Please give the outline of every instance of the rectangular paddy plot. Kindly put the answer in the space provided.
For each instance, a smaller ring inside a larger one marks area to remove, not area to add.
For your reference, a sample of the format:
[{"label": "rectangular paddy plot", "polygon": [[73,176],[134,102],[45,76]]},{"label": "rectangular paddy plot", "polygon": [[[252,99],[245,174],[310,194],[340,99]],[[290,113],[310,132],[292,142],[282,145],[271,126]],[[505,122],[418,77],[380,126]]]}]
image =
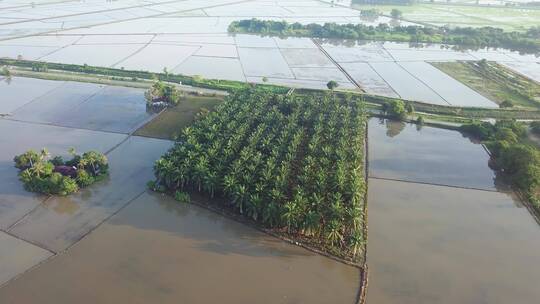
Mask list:
[{"label": "rectangular paddy plot", "polygon": [[[121,133],[129,133],[133,131],[146,121],[152,118],[155,114],[147,112],[144,94],[144,90],[132,88],[109,86],[85,83],[66,82],[15,111],[13,117],[18,120],[51,124],[69,127]],[[29,84],[44,82],[49,83],[42,80],[35,80]]]},{"label": "rectangular paddy plot", "polygon": [[242,48],[244,47],[238,49],[241,62],[246,76],[264,76],[278,78],[294,78],[294,77],[287,63],[283,57],[279,49],[275,48]]},{"label": "rectangular paddy plot", "polygon": [[93,66],[110,67],[136,52],[140,49],[144,47],[144,44],[113,44],[109,45],[72,45],[54,52],[46,56],[40,58],[41,61],[82,65],[87,64]]},{"label": "rectangular paddy plot", "polygon": [[429,127],[422,127],[419,131],[415,125],[389,120],[369,119],[369,171],[370,177],[404,180],[403,181],[441,184],[453,186],[476,188],[490,190],[496,189],[495,174],[488,166],[489,156],[481,145],[473,143],[459,132]]},{"label": "rectangular paddy plot", "polygon": [[412,48],[407,49],[386,49],[396,61],[438,61],[461,60],[475,60],[475,58],[466,52],[453,51],[443,50],[427,50]]},{"label": "rectangular paddy plot", "polygon": [[280,49],[281,53],[290,67],[317,68],[327,68],[331,67],[335,68],[335,66],[332,62],[321,50],[317,49],[305,49],[291,48],[289,49]]},{"label": "rectangular paddy plot", "polygon": [[383,47],[382,43],[370,42],[365,43],[353,41],[330,40],[321,44],[325,51],[336,61],[340,63],[351,62],[382,62],[395,61],[392,57]]},{"label": "rectangular paddy plot", "polygon": [[16,77],[12,77],[9,79],[0,79],[0,90],[1,94],[0,109],[0,114],[9,114],[35,99],[62,85],[63,82],[33,79],[29,78]]},{"label": "rectangular paddy plot", "polygon": [[171,142],[162,140],[138,137],[131,137],[126,141],[116,148],[108,155],[110,166],[110,177],[68,197],[53,197],[40,205],[10,229],[10,233],[44,247],[54,252],[62,251],[81,239],[85,235],[92,230],[104,220],[113,214],[146,189],[146,183],[153,178],[153,162],[169,149]]},{"label": "rectangular paddy plot", "polygon": [[301,49],[316,49],[317,47],[310,38],[294,37],[274,37],[274,40],[277,45],[280,49],[287,49],[292,48],[292,49],[296,48]]},{"label": "rectangular paddy plot", "polygon": [[[370,276],[367,303],[412,304],[491,303],[495,304],[512,303],[536,303],[540,295],[537,280],[540,267],[538,260],[540,253],[540,234],[538,225],[519,201],[503,193],[370,179],[369,184],[369,261]],[[471,170],[465,170],[461,172],[465,177]]]},{"label": "rectangular paddy plot", "polygon": [[[196,206],[180,204],[167,196],[153,193],[145,193],[65,253],[0,289],[0,303],[31,303],[151,303],[158,302],[163,304],[192,303],[254,303],[271,304],[285,301],[293,303],[354,303],[360,282],[359,270],[274,238],[234,221]],[[208,292],[208,286],[212,286],[212,292]]]},{"label": "rectangular paddy plot", "polygon": [[539,83],[540,83],[540,62],[535,63],[515,62],[503,62],[505,63],[500,63],[503,65],[518,73],[523,75]]},{"label": "rectangular paddy plot", "polygon": [[16,238],[0,231],[0,286],[46,259],[52,255],[52,253],[46,250]]},{"label": "rectangular paddy plot", "polygon": [[239,58],[233,58],[209,57],[191,56],[171,72],[194,76],[198,75],[208,79],[223,79],[241,81],[246,81]]},{"label": "rectangular paddy plot", "polygon": [[53,154],[67,156],[69,148],[74,147],[79,151],[96,150],[104,152],[123,140],[125,136],[123,135],[42,125],[19,122],[0,119],[0,142],[1,146],[0,153],[0,229],[5,230],[9,228],[44,200],[46,196],[28,192],[24,189],[18,178],[18,171],[14,166],[13,157],[31,149],[38,151],[45,147]]},{"label": "rectangular paddy plot", "polygon": [[104,88],[104,86],[96,84],[72,82],[64,82],[62,85],[35,99],[30,103],[28,103],[15,111],[13,117],[18,120],[43,123],[55,123],[62,114],[62,112],[68,112],[79,104],[84,102]]},{"label": "rectangular paddy plot", "polygon": [[144,95],[144,90],[140,89],[121,87],[108,86],[101,90],[84,102],[66,112],[55,121],[56,124],[79,128],[111,132],[126,133],[130,133],[154,116],[155,114],[146,111],[146,103]]},{"label": "rectangular paddy plot", "polygon": [[413,76],[399,65],[397,62],[380,62],[378,63],[370,63],[370,65],[375,71],[379,75],[384,79],[401,98],[435,104],[444,105],[450,105],[444,99],[418,79]]},{"label": "rectangular paddy plot", "polygon": [[55,47],[27,46],[3,45],[0,45],[0,58],[22,59],[25,60],[36,60],[55,51],[59,49]]},{"label": "rectangular paddy plot", "polygon": [[299,67],[297,68],[291,68],[294,74],[297,79],[314,80],[320,81],[326,83],[329,81],[333,80],[339,83],[345,83],[349,81],[347,77],[336,67],[325,68],[319,67],[317,68]]},{"label": "rectangular paddy plot", "polygon": [[398,98],[399,97],[396,93],[382,77],[367,63],[359,62],[354,63],[345,63],[339,64],[367,93],[372,94]]},{"label": "rectangular paddy plot", "polygon": [[446,73],[457,80],[499,104],[506,102],[510,102],[514,105],[535,108],[540,105],[540,84],[533,81],[528,78],[521,75],[506,67],[493,62],[487,62],[461,61],[459,62],[446,62],[430,63],[435,67]]},{"label": "rectangular paddy plot", "polygon": [[497,104],[491,101],[460,82],[449,76],[443,72],[426,62],[401,62],[399,64],[416,78],[420,80],[436,92],[449,103],[454,106],[475,107],[498,107]]},{"label": "rectangular paddy plot", "polygon": [[171,71],[191,55],[199,50],[200,46],[189,46],[150,44],[140,51],[115,65],[116,69],[122,67],[128,70],[136,70],[152,72],[163,72],[164,68],[166,68]]}]

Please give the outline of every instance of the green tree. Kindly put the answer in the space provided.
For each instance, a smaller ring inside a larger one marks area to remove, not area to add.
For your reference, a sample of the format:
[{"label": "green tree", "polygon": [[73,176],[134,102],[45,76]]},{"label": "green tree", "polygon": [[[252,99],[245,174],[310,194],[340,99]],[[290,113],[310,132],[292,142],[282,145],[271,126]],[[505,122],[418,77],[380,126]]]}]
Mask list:
[{"label": "green tree", "polygon": [[394,9],[391,10],[391,14],[392,18],[397,19],[401,19],[403,15],[402,11],[399,10],[394,8]]},{"label": "green tree", "polygon": [[337,88],[339,85],[336,81],[332,80],[327,83],[327,87],[329,90],[333,90]]}]

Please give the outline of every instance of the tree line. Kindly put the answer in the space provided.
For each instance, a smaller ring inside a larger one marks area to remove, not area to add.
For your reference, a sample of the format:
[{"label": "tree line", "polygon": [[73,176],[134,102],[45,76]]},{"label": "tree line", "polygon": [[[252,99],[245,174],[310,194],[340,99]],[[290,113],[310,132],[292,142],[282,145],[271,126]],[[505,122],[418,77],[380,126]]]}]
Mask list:
[{"label": "tree line", "polygon": [[[540,151],[534,146],[527,141],[527,128],[524,124],[511,120],[501,120],[493,124],[486,122],[477,122],[470,124],[462,125],[461,130],[483,141],[491,154],[493,167],[502,173],[505,178],[527,196],[529,200],[537,210],[540,210]],[[531,127],[533,132],[538,123],[533,123]]]},{"label": "tree line", "polygon": [[363,227],[363,215],[365,188],[364,159],[364,143],[366,116],[362,103],[350,98],[337,98],[333,93],[302,95],[275,94],[253,89],[237,92],[204,117],[182,131],[174,147],[155,163],[156,181],[150,184],[153,188],[174,193],[181,201],[189,201],[185,194],[191,192],[204,192],[210,197],[221,197],[216,202],[239,213],[270,229],[305,239],[332,252],[353,257],[362,252],[365,239]]},{"label": "tree line", "polygon": [[525,32],[507,32],[501,29],[492,27],[482,27],[478,28],[464,27],[441,28],[418,26],[390,26],[384,22],[376,26],[360,24],[346,24],[326,23],[322,25],[314,23],[305,25],[300,23],[289,23],[285,21],[251,19],[247,20],[233,21],[229,26],[228,31],[234,33],[248,33],[268,35],[342,39],[365,40],[382,40],[421,43],[438,43],[464,46],[472,48],[501,47],[531,53],[540,53],[540,28],[532,28]]}]

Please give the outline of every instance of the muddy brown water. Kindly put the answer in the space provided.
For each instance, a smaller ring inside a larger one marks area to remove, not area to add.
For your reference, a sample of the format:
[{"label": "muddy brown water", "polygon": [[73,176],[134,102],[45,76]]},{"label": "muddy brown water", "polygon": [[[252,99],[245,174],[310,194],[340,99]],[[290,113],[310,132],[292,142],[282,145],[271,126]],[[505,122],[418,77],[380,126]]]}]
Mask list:
[{"label": "muddy brown water", "polygon": [[0,303],[20,304],[31,303],[206,303],[354,303],[359,284],[360,274],[357,269],[288,244],[206,210],[192,205],[182,205],[165,196],[152,193],[145,193],[83,240],[71,248],[68,252],[53,259],[0,289]]},{"label": "muddy brown water", "polygon": [[[537,303],[540,296],[538,281],[540,277],[540,227],[522,204],[510,193],[497,191],[493,185],[494,177],[487,164],[487,159],[480,146],[469,141],[455,131],[427,128],[417,131],[414,126],[404,125],[397,128],[400,132],[374,120],[370,120],[370,138],[371,175],[397,177],[403,181],[374,178],[369,178],[369,241],[368,246],[369,286],[367,296],[367,304],[387,304],[460,303],[467,304],[490,303]],[[455,187],[468,184],[489,190],[475,190]],[[454,187],[423,184],[429,182],[450,184]]]}]

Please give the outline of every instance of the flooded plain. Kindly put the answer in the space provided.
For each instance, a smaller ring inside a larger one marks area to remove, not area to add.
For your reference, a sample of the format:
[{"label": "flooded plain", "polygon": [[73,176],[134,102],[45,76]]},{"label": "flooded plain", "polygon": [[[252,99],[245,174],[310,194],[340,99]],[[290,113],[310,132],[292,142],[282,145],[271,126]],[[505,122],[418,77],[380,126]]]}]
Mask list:
[{"label": "flooded plain", "polygon": [[[431,61],[478,60],[485,59],[505,63],[529,77],[536,79],[540,59],[533,55],[521,54],[505,49],[458,50],[446,45],[325,39],[263,37],[258,35],[230,34],[226,30],[231,22],[256,17],[269,20],[284,20],[291,23],[332,23],[375,24],[392,21],[384,16],[370,20],[358,16],[358,11],[344,7],[342,1],[335,5],[314,0],[266,1],[209,0],[204,2],[189,0],[166,1],[158,0],[152,2],[120,0],[99,4],[102,9],[95,11],[96,3],[61,3],[2,11],[16,21],[0,24],[0,57],[17,58],[160,72],[165,68],[170,72],[201,76],[207,78],[255,82],[260,83],[263,77],[269,83],[294,87],[324,89],[329,80],[338,81],[341,89],[359,90],[349,79],[353,78],[363,90],[371,94],[404,98],[433,104],[494,107],[493,103],[444,74],[431,70],[424,74],[426,64]],[[420,70],[415,65],[425,65]],[[413,24],[401,21],[401,25]],[[407,64],[414,65],[409,70]],[[320,66],[328,70],[319,70]]]},{"label": "flooded plain", "polygon": [[[145,102],[139,89],[69,82],[53,82],[13,78],[23,100],[15,104],[17,93],[11,92],[5,109],[14,112],[13,116],[0,117],[0,261],[0,303],[180,303],[356,303],[360,285],[360,270],[274,238],[217,214],[192,205],[182,205],[169,197],[146,192],[146,183],[153,178],[153,162],[171,147],[172,141],[129,135],[137,126],[154,117],[145,112]],[[38,150],[46,146],[52,154],[68,157],[67,151],[71,146],[82,152],[94,149],[106,153],[110,164],[110,177],[67,197],[39,195],[25,191],[18,179],[12,158],[28,149]],[[35,87],[39,89],[32,95],[25,92]]]},{"label": "flooded plain", "polygon": [[[540,250],[540,227],[527,210],[510,192],[495,191],[494,174],[488,167],[488,158],[481,146],[471,142],[456,131],[441,130],[425,127],[418,131],[415,126],[404,125],[393,128],[372,119],[369,124],[370,166],[369,193],[369,242],[368,247],[369,283],[367,304],[480,303],[535,303],[540,296],[540,291],[537,287]],[[475,186],[486,190],[466,189],[461,186]],[[432,184],[443,183],[451,186],[441,186]]]},{"label": "flooded plain", "polygon": [[183,205],[161,194],[145,193],[83,240],[74,246],[65,254],[61,255],[0,289],[0,303],[49,303],[214,303],[354,303],[360,282],[359,270],[280,241],[216,214],[192,205]]}]

